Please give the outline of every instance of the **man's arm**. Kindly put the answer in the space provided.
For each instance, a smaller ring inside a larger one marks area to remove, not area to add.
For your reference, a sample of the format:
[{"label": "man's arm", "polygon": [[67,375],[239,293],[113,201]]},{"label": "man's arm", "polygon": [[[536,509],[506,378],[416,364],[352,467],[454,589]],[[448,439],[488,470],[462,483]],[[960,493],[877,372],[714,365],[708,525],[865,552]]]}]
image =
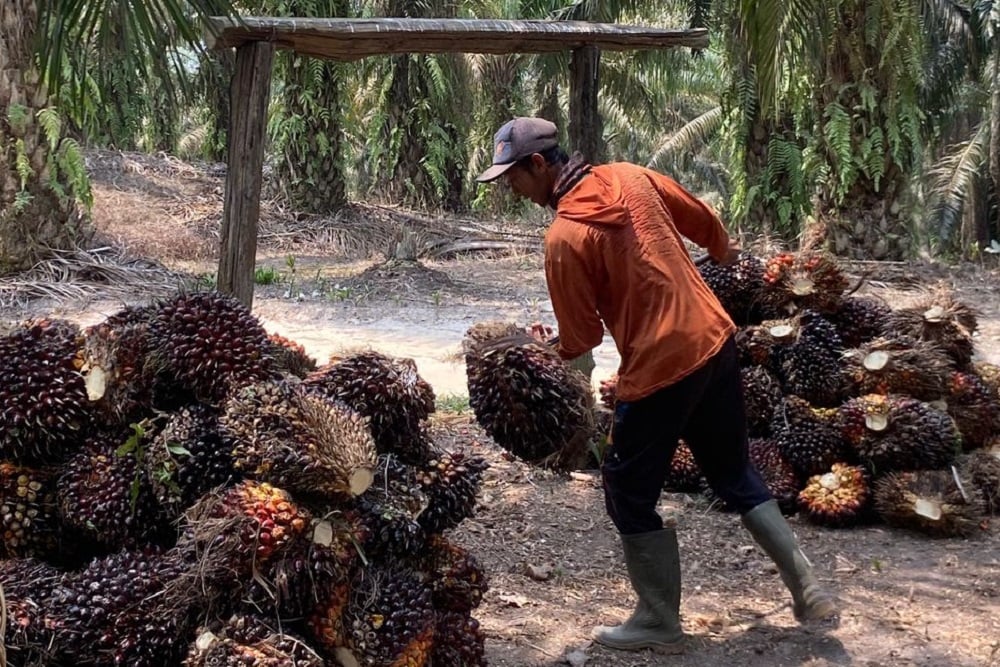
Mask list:
[{"label": "man's arm", "polygon": [[671,178],[651,170],[647,170],[649,177],[671,214],[678,231],[693,242],[706,249],[711,257],[719,263],[729,263],[739,251],[738,247],[731,243],[730,238],[720,219],[713,210]]},{"label": "man's arm", "polygon": [[587,226],[574,224],[567,229],[554,223],[546,237],[545,246],[545,271],[548,288],[558,326],[559,342],[556,350],[563,359],[573,359],[600,345],[603,338],[604,327],[597,311],[595,283],[596,267],[592,265],[593,259],[586,256],[583,245],[589,242]]}]

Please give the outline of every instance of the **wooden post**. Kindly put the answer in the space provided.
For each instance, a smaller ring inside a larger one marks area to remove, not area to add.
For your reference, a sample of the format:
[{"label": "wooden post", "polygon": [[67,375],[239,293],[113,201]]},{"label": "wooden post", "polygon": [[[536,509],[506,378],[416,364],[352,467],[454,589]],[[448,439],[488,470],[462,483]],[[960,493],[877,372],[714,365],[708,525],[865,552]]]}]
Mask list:
[{"label": "wooden post", "polygon": [[570,146],[572,150],[581,152],[589,162],[598,163],[604,161],[603,126],[598,106],[599,82],[600,48],[589,45],[573,49],[570,66],[570,119],[569,130]]},{"label": "wooden post", "polygon": [[219,291],[233,296],[250,308],[253,299],[255,263],[266,124],[266,115],[269,98],[274,48],[270,42],[256,41],[240,46],[236,54],[236,65],[231,87],[231,119],[228,140],[228,164],[221,235],[220,258],[217,281]]}]

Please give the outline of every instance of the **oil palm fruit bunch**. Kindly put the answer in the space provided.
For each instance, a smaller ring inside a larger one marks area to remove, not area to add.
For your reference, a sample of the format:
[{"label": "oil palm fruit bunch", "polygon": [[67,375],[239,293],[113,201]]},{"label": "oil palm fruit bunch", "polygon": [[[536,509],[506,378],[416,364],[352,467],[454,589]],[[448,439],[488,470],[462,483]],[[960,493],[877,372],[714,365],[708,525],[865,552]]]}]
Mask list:
[{"label": "oil palm fruit bunch", "polygon": [[742,327],[737,331],[735,338],[741,367],[760,366],[777,375],[781,372],[781,365],[787,351],[796,340],[794,320],[784,319],[771,319],[758,324]]},{"label": "oil palm fruit bunch", "polygon": [[150,325],[149,342],[156,363],[185,390],[191,393],[196,400],[211,403],[222,401],[236,388],[272,377],[273,366],[267,332],[247,307],[233,297],[213,291],[180,294],[160,304]]},{"label": "oil palm fruit bunch", "polygon": [[344,612],[345,650],[334,655],[347,665],[341,655],[351,655],[358,665],[377,667],[422,667],[428,663],[432,650],[436,621],[430,588],[419,575],[406,569],[376,564],[359,571],[352,586],[352,596]]},{"label": "oil palm fruit bunch", "polygon": [[150,306],[128,306],[83,331],[82,360],[81,371],[85,378],[88,396],[106,423],[126,424],[146,416],[153,405],[156,370],[149,357],[149,328],[155,310]]},{"label": "oil palm fruit bunch", "polygon": [[436,535],[429,538],[427,550],[421,556],[421,570],[429,573],[428,581],[431,588],[434,607],[440,611],[468,612],[480,605],[484,595],[488,589],[488,579],[486,573],[479,562],[470,552],[441,535]]},{"label": "oil palm fruit bunch", "polygon": [[[345,625],[345,611],[351,598],[353,577],[351,581],[338,583],[328,589],[317,591],[318,601],[313,611],[309,616],[306,623],[306,629],[311,638],[323,649],[325,654],[354,659],[346,648],[347,636],[347,629]],[[351,664],[341,661],[340,664]]]},{"label": "oil palm fruit bunch", "polygon": [[856,296],[852,295],[844,299],[836,311],[827,315],[828,319],[833,323],[846,348],[856,348],[883,334],[884,323],[892,311],[891,307],[879,298],[871,296]]},{"label": "oil palm fruit bunch", "polygon": [[974,371],[978,374],[980,378],[994,393],[1000,399],[1000,366],[986,362],[976,362],[974,365]]},{"label": "oil palm fruit bunch", "polygon": [[768,310],[775,313],[792,314],[801,309],[812,309],[824,313],[834,313],[839,309],[849,285],[847,278],[834,258],[824,253],[815,251],[803,251],[795,253],[780,253],[767,260],[764,270],[764,280],[763,303]]},{"label": "oil palm fruit bunch", "polygon": [[744,251],[734,263],[723,265],[711,261],[699,266],[699,271],[703,279],[713,292],[725,310],[738,326],[756,323],[761,320],[761,298],[765,285],[764,279],[765,269],[763,260]]},{"label": "oil palm fruit bunch", "polygon": [[935,537],[969,537],[977,531],[985,506],[977,487],[960,479],[954,470],[921,470],[889,474],[875,483],[875,507],[882,519],[891,526],[913,530]]},{"label": "oil palm fruit bunch", "polygon": [[311,373],[303,382],[304,386],[326,397],[343,403],[353,410],[369,419],[372,436],[379,453],[393,453],[410,463],[425,461],[428,451],[421,425],[435,409],[435,396],[432,388],[419,374],[413,359],[397,358],[368,350],[340,358],[333,357],[328,364]]},{"label": "oil palm fruit bunch", "polygon": [[219,427],[219,410],[206,404],[196,403],[181,408],[168,416],[164,425],[156,433],[146,451],[143,462],[156,499],[168,518],[175,519],[209,490],[238,479],[231,450],[224,442]]},{"label": "oil palm fruit bunch", "polygon": [[984,446],[988,442],[996,435],[1000,433],[1000,396],[996,396],[977,374],[954,371],[950,376],[946,400],[947,412],[954,420],[961,434],[964,448],[969,450]]},{"label": "oil palm fruit bunch", "polygon": [[295,493],[328,498],[352,498],[364,492],[372,484],[376,453],[366,419],[343,404],[331,401],[282,380],[245,385],[226,400],[220,422],[225,440],[231,445],[235,468],[245,475],[271,483]]},{"label": "oil palm fruit bunch", "polygon": [[680,440],[674,452],[665,478],[664,489],[671,492],[683,493],[697,491],[703,487],[702,482],[703,478],[701,470],[694,458],[692,451],[685,441]]},{"label": "oil palm fruit bunch", "polygon": [[356,544],[361,541],[352,524],[339,517],[332,518],[313,518],[302,539],[293,540],[289,547],[257,569],[254,577],[247,583],[241,598],[244,607],[280,619],[307,618],[335,588],[349,581],[351,572],[359,558]]},{"label": "oil palm fruit bunch", "polygon": [[51,624],[47,623],[46,613],[49,607],[48,601],[63,575],[61,571],[46,562],[32,558],[0,558],[0,586],[4,595],[5,630],[3,639],[7,663],[13,667],[39,667],[59,664],[53,651],[54,641]]},{"label": "oil palm fruit bunch", "polygon": [[778,504],[782,512],[787,515],[795,514],[797,508],[797,498],[800,486],[798,477],[793,466],[784,458],[779,447],[775,441],[767,439],[750,439],[749,448],[749,457],[751,462],[758,471],[769,491]]},{"label": "oil palm fruit bunch", "polygon": [[947,290],[939,289],[914,306],[894,309],[885,321],[885,333],[890,334],[902,334],[918,339],[936,343],[950,356],[958,368],[967,368],[971,362],[974,351],[973,335],[978,327],[978,316],[975,310],[958,300]]},{"label": "oil palm fruit bunch", "polygon": [[461,451],[451,452],[440,451],[427,462],[414,470],[416,477],[421,486],[423,494],[427,499],[426,509],[418,516],[418,522],[427,533],[437,533],[456,527],[467,518],[473,515],[477,497],[485,470],[489,467],[484,459]]},{"label": "oil palm fruit bunch", "polygon": [[3,531],[3,539],[0,545],[0,558],[10,558],[26,556],[45,556],[55,550],[57,516],[54,471],[50,469],[24,467],[8,462],[0,462],[0,525]]},{"label": "oil palm fruit bunch", "polygon": [[835,462],[828,472],[810,477],[797,498],[800,510],[809,520],[817,524],[832,527],[844,527],[854,525],[865,519],[871,504],[872,492],[869,476],[863,467]]},{"label": "oil palm fruit bunch", "polygon": [[892,337],[881,336],[846,353],[847,375],[854,395],[904,393],[920,400],[933,401],[946,395],[948,380],[953,364],[949,356],[935,343],[901,335]]},{"label": "oil palm fruit bunch", "polygon": [[64,458],[92,422],[93,409],[80,368],[79,327],[67,321],[54,319],[25,322],[0,339],[0,458],[22,462],[54,463]]},{"label": "oil palm fruit bunch", "polygon": [[253,480],[245,480],[221,492],[205,494],[197,503],[185,512],[181,538],[178,543],[178,549],[188,561],[196,563],[196,577],[183,583],[198,587],[204,582],[212,586],[227,587],[278,557],[304,534],[312,518],[307,509],[296,503],[287,492],[270,484]]},{"label": "oil palm fruit bunch", "polygon": [[308,646],[304,639],[283,629],[272,627],[271,623],[257,616],[247,615],[235,615],[218,629],[202,628],[191,646],[183,663],[183,667],[323,667],[325,661]]},{"label": "oil palm fruit bunch", "polygon": [[269,355],[273,360],[274,369],[281,373],[285,373],[298,378],[304,378],[310,373],[316,370],[318,366],[316,360],[310,356],[302,345],[278,333],[272,333],[267,336],[271,347]]},{"label": "oil palm fruit bunch", "polygon": [[611,411],[615,409],[618,375],[617,373],[599,383],[599,387],[600,403],[606,408]]},{"label": "oil palm fruit bunch", "polygon": [[961,467],[962,476],[970,481],[980,492],[986,505],[986,509],[993,514],[1000,514],[1000,438],[997,438],[993,443],[982,449],[971,452],[963,457]]},{"label": "oil palm fruit bunch", "polygon": [[485,657],[485,634],[482,630],[478,621],[467,613],[453,612],[437,612],[434,645],[430,664],[443,666],[484,667],[488,664]]},{"label": "oil palm fruit bunch", "polygon": [[827,472],[834,463],[850,462],[854,457],[839,427],[838,414],[835,409],[816,408],[797,396],[786,396],[775,414],[772,437],[783,457],[802,479]]},{"label": "oil palm fruit bunch", "polygon": [[366,553],[374,554],[378,557],[394,553],[416,553],[425,547],[427,533],[419,521],[419,517],[428,507],[429,502],[423,486],[412,469],[391,454],[381,454],[379,458],[375,481],[367,491],[354,499],[354,505],[364,530],[365,538],[364,546]]},{"label": "oil palm fruit bunch", "polygon": [[785,393],[798,396],[815,405],[830,407],[839,405],[845,396],[847,387],[842,357],[843,345],[835,327],[818,312],[806,309],[785,324],[772,327],[771,333],[775,338],[791,335],[794,341],[783,349],[778,372]]},{"label": "oil palm fruit bunch", "polygon": [[782,390],[780,381],[775,375],[762,366],[752,365],[741,368],[741,376],[746,414],[747,425],[751,436],[756,437],[766,436],[770,433],[775,411],[781,403],[782,397]]},{"label": "oil palm fruit bunch", "polygon": [[484,331],[487,327],[472,327],[463,343],[470,403],[478,422],[501,448],[530,463],[571,469],[580,465],[588,456],[587,445],[594,431],[593,392],[586,376],[570,367],[548,346],[525,334],[490,338]]},{"label": "oil palm fruit bunch", "polygon": [[859,459],[866,464],[873,473],[880,476],[888,472],[943,468],[952,462],[960,445],[960,435],[954,422],[948,414],[928,404],[907,396],[870,394],[852,399],[845,403],[839,411],[842,432],[852,445]]},{"label": "oil palm fruit bunch", "polygon": [[48,621],[56,630],[56,643],[65,659],[72,664],[121,665],[152,667],[179,663],[186,645],[185,636],[196,599],[180,602],[164,594],[167,585],[184,571],[186,564],[174,558],[172,553],[146,549],[137,551],[123,551],[94,560],[81,571],[67,574],[52,593]]},{"label": "oil palm fruit bunch", "polygon": [[57,483],[57,500],[61,525],[71,530],[74,535],[113,551],[168,539],[172,530],[160,511],[144,468],[139,464],[145,436],[142,426],[137,425],[133,433],[127,437],[121,432],[97,434],[88,441],[81,450],[62,466]]}]

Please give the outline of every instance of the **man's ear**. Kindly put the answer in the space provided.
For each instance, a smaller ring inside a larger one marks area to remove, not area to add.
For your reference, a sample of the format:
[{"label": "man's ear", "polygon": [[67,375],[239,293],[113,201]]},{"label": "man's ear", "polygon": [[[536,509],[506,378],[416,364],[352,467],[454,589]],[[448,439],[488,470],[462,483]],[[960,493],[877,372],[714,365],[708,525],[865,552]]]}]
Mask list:
[{"label": "man's ear", "polygon": [[545,159],[542,155],[538,153],[534,153],[531,157],[532,164],[535,169],[540,170],[544,170],[547,165]]}]

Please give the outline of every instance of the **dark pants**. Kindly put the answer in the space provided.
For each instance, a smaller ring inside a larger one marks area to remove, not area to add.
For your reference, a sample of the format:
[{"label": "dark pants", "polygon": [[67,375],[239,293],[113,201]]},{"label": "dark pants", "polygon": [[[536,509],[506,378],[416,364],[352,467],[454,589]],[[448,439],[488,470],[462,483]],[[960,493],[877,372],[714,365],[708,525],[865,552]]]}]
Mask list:
[{"label": "dark pants", "polygon": [[663,523],[656,509],[679,438],[686,441],[713,491],[735,511],[744,514],[772,497],[759,474],[749,461],[747,428],[741,378],[735,342],[731,337],[716,355],[697,371],[643,399],[616,404],[611,446],[606,452],[602,467],[607,511],[620,534],[636,534],[662,529]]}]

